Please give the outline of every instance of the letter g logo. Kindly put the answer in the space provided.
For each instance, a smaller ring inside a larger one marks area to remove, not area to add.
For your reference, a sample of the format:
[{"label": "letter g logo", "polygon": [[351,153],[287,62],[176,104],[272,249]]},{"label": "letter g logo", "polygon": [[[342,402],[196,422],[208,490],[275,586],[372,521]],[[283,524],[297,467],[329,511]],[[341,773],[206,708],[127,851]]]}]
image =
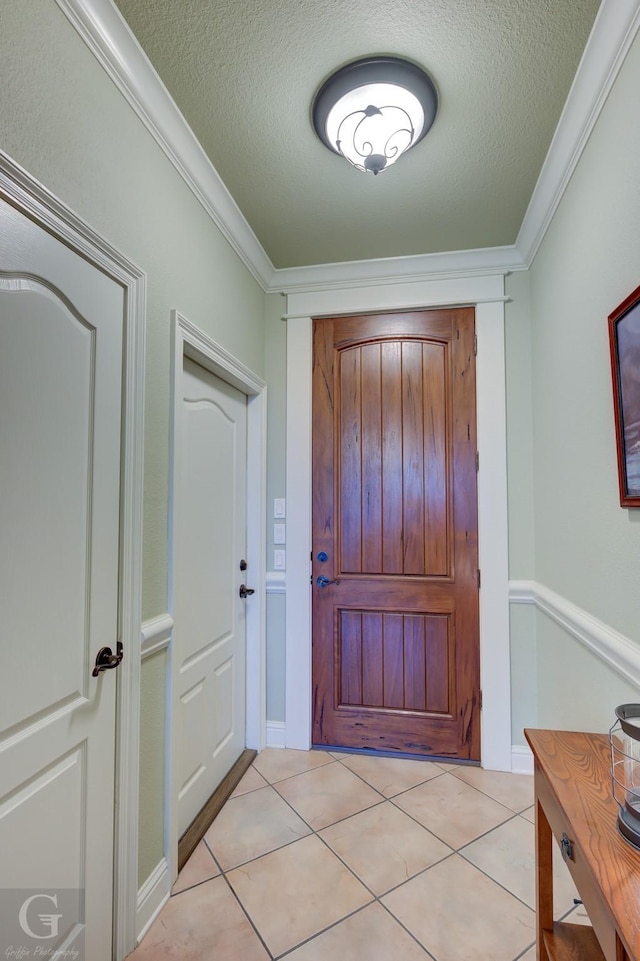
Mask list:
[{"label": "letter g logo", "polygon": [[58,905],[57,895],[37,894],[28,898],[22,905],[19,914],[19,922],[23,931],[27,936],[37,940],[45,940],[54,938],[58,936],[58,922],[63,914],[40,914],[37,916],[43,928],[49,932],[44,934],[37,934],[31,929],[28,918],[28,912],[32,903],[38,899],[44,899],[52,903],[56,909]]}]

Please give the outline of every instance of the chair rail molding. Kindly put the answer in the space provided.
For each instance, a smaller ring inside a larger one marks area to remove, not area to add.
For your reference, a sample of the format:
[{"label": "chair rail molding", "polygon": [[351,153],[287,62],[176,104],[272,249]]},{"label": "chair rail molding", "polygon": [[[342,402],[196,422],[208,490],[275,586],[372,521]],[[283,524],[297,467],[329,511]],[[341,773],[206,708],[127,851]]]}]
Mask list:
[{"label": "chair rail molding", "polygon": [[168,613],[164,613],[143,622],[141,632],[141,639],[140,655],[143,660],[156,652],[168,648],[171,642],[174,624],[173,617]]},{"label": "chair rail molding", "polygon": [[326,287],[474,275],[528,269],[543,238],[640,25],[640,0],[603,0],[518,235],[515,245],[375,260],[276,269],[127,24],[112,0],[55,0],[59,6],[226,239],[265,292],[316,290]]},{"label": "chair rail molding", "polygon": [[538,581],[510,581],[509,595],[510,603],[533,604],[579,641],[588,649],[628,681],[640,687],[640,646],[621,633],[539,582]]},{"label": "chair rail molding", "polygon": [[268,571],[266,575],[266,594],[286,594],[286,573],[282,571]]}]

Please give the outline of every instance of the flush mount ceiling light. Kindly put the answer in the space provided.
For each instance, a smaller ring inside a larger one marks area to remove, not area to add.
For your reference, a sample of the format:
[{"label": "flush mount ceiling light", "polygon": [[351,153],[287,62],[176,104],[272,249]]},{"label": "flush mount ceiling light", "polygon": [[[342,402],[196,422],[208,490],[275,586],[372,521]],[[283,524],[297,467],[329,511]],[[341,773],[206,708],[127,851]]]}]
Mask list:
[{"label": "flush mount ceiling light", "polygon": [[359,170],[376,175],[389,166],[424,137],[434,122],[437,108],[437,94],[431,79],[419,66],[401,59],[390,57],[370,57],[350,63],[336,71],[320,88],[313,101],[312,120],[317,135],[330,150],[341,155]]}]

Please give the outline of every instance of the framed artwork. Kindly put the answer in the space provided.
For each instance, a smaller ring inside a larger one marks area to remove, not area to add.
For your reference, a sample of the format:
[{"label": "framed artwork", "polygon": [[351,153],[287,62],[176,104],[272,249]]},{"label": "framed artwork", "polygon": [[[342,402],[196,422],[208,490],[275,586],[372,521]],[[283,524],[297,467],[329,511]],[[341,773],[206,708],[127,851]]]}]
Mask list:
[{"label": "framed artwork", "polygon": [[609,329],[619,481],[621,507],[640,507],[640,287],[637,287],[609,316]]}]

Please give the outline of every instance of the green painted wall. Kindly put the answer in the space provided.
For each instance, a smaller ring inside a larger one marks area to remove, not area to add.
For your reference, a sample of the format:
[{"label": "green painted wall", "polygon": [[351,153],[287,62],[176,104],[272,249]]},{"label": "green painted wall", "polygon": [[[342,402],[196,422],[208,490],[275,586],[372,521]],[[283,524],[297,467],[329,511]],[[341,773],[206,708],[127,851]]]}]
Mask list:
[{"label": "green painted wall", "polygon": [[[640,644],[640,511],[623,510],[619,507],[607,322],[607,316],[640,282],[640,113],[637,106],[640,83],[640,39],[636,39],[602,112],[530,271],[531,295],[535,550],[535,579],[631,639]],[[639,695],[637,690],[609,671],[600,659],[581,648],[542,613],[537,614],[539,722],[546,726],[604,729],[616,703]]]},{"label": "green painted wall", "polygon": [[[0,35],[0,144],[3,150],[32,174],[147,274],[147,349],[145,391],[144,617],[149,618],[167,611],[167,528],[171,333],[170,312],[174,307],[259,375],[264,376],[264,294],[216,228],[53,0],[3,0]],[[141,824],[139,878],[145,879],[163,855],[163,801],[161,791],[164,775],[164,673],[154,658],[143,663],[141,798],[145,809]]]}]

